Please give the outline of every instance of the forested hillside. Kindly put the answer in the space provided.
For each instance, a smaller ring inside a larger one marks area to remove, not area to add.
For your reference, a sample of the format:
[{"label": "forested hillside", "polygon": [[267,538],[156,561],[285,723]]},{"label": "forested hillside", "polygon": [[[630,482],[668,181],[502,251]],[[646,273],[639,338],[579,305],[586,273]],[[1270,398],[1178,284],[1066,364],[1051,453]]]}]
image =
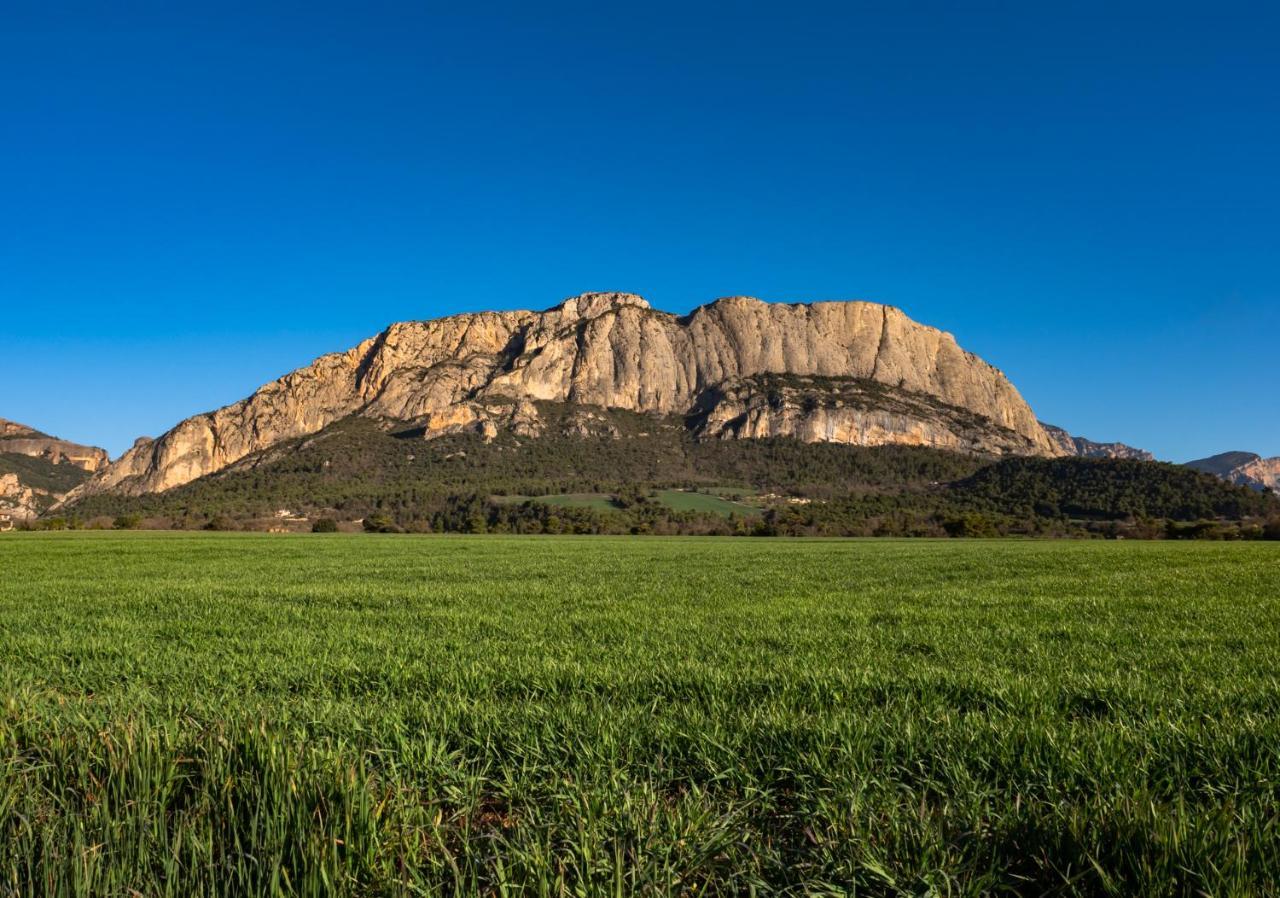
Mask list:
[{"label": "forested hillside", "polygon": [[553,424],[543,436],[456,434],[425,440],[418,430],[385,430],[368,418],[348,418],[313,436],[286,442],[216,474],[166,492],[132,497],[106,493],[87,496],[65,512],[64,522],[116,521],[191,528],[284,526],[299,530],[318,520],[382,530],[552,532],[655,532],[862,535],[1102,534],[1145,536],[1183,535],[1168,522],[1207,522],[1195,535],[1261,536],[1280,509],[1275,497],[1226,484],[1216,478],[1173,465],[1125,460],[1010,458],[998,461],[982,456],[903,446],[861,447],[790,439],[698,440],[675,418],[544,403],[539,415]]}]

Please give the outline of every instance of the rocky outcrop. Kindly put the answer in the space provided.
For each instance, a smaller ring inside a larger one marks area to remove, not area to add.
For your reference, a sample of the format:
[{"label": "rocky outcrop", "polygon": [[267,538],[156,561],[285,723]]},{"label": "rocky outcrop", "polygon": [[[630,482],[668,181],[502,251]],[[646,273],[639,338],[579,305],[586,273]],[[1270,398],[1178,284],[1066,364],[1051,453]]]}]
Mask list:
[{"label": "rocky outcrop", "polygon": [[790,435],[808,442],[834,442],[862,446],[897,444],[990,454],[1042,455],[1035,439],[962,407],[951,405],[933,396],[863,378],[819,378],[789,375],[766,375],[732,380],[709,392],[691,422],[702,435],[724,438],[761,438]]},{"label": "rocky outcrop", "polygon": [[1071,435],[1064,429],[1042,422],[1042,428],[1060,449],[1062,455],[1089,458],[1130,459],[1148,461],[1155,461],[1155,456],[1150,452],[1117,442],[1100,443],[1081,437]]},{"label": "rocky outcrop", "polygon": [[1268,489],[1280,493],[1280,457],[1264,458],[1256,453],[1233,451],[1186,463],[1187,467],[1213,474],[1229,482],[1258,490]]},{"label": "rocky outcrop", "polygon": [[[228,466],[279,441],[313,433],[341,418],[357,414],[389,422],[412,422],[430,436],[468,428],[491,435],[504,426],[537,433],[537,400],[669,415],[686,415],[710,437],[790,435],[808,440],[935,445],[988,453],[1062,454],[1012,384],[997,369],[959,347],[951,335],[914,322],[897,308],[866,302],[771,304],[743,296],[719,300],[682,317],[654,310],[641,297],[620,293],[592,293],[572,298],[547,311],[484,312],[395,325],[345,353],[329,355],[264,387],[240,402],[184,421],[158,439],[141,441],[72,495],[109,490],[137,493],[166,490]],[[774,407],[755,379],[771,374],[877,385],[905,397],[921,397],[964,415],[938,416],[915,399],[910,408],[805,404],[799,386],[786,396],[791,410]]]},{"label": "rocky outcrop", "polygon": [[10,453],[43,459],[52,464],[70,464],[92,473],[99,471],[107,467],[109,458],[105,450],[96,447],[86,446],[49,436],[23,424],[0,418],[0,453]]},{"label": "rocky outcrop", "polygon": [[0,473],[0,517],[19,522],[37,517],[46,503],[42,499],[45,494],[30,487],[23,483],[16,473]]}]

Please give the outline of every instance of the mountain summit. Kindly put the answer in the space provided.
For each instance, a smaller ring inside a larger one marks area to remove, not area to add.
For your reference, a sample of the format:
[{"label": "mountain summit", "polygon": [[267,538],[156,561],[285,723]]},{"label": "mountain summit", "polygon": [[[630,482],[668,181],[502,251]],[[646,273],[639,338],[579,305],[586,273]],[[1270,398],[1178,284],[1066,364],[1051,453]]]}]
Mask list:
[{"label": "mountain summit", "polygon": [[428,437],[470,429],[489,435],[506,428],[526,436],[537,436],[546,426],[537,404],[550,402],[680,416],[701,439],[793,436],[806,441],[863,445],[910,444],[994,455],[1063,455],[1066,450],[1045,431],[1018,392],[999,370],[958,346],[951,334],[915,322],[895,307],[862,301],[775,304],[748,297],[721,298],[682,317],[652,309],[641,297],[625,293],[585,293],[544,311],[479,312],[393,325],[345,353],[325,355],[227,407],[187,419],[155,440],[144,439],[75,492],[79,495],[103,491],[142,493],[166,490],[220,470],[279,441],[312,434],[341,419],[359,414],[388,426],[414,425]]}]

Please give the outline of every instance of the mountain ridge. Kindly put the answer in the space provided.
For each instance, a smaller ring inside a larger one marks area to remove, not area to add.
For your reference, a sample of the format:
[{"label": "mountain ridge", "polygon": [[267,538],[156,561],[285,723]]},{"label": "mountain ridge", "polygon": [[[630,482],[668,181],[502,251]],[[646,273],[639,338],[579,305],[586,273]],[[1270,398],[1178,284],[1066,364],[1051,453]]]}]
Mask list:
[{"label": "mountain ridge", "polygon": [[1151,452],[1118,442],[1098,442],[1084,437],[1072,435],[1062,428],[1040,421],[1042,426],[1054,441],[1060,445],[1066,455],[1087,458],[1103,458],[1130,459],[1146,461],[1155,461],[1155,456]]},{"label": "mountain ridge", "polygon": [[[691,415],[704,438],[780,436],[863,445],[908,444],[1000,455],[1061,455],[1065,452],[1043,429],[1020,394],[997,368],[959,347],[951,334],[913,321],[895,307],[869,302],[768,303],[749,297],[726,297],[679,316],[653,309],[641,296],[624,293],[587,293],[571,297],[545,311],[472,312],[425,321],[396,323],[344,352],[326,354],[225,407],[186,419],[154,440],[143,439],[68,498],[109,490],[136,493],[163,491],[221,469],[280,440],[307,435],[351,414],[420,425],[427,436],[470,430],[489,434],[502,427],[537,431],[536,401],[567,402],[658,414]],[[761,384],[767,377],[824,378],[843,382],[816,401],[802,383],[772,392]],[[887,390],[929,399],[923,406],[886,408],[877,396]],[[955,418],[943,422],[926,407],[932,402],[973,414],[981,426]]]}]

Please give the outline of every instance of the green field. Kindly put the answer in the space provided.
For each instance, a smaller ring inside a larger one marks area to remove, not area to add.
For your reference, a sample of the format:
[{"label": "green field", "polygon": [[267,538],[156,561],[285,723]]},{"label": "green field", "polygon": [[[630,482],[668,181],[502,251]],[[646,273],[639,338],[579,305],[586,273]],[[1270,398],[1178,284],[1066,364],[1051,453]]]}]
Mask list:
[{"label": "green field", "polygon": [[672,489],[658,491],[656,495],[659,502],[677,511],[687,511],[708,512],[725,515],[736,514],[740,516],[746,514],[759,514],[761,510],[759,506],[753,506],[716,495],[706,493]]},{"label": "green field", "polygon": [[459,537],[71,533],[0,535],[0,895],[252,895],[1015,894],[1275,895],[1280,868],[1280,552],[1277,544]]}]

